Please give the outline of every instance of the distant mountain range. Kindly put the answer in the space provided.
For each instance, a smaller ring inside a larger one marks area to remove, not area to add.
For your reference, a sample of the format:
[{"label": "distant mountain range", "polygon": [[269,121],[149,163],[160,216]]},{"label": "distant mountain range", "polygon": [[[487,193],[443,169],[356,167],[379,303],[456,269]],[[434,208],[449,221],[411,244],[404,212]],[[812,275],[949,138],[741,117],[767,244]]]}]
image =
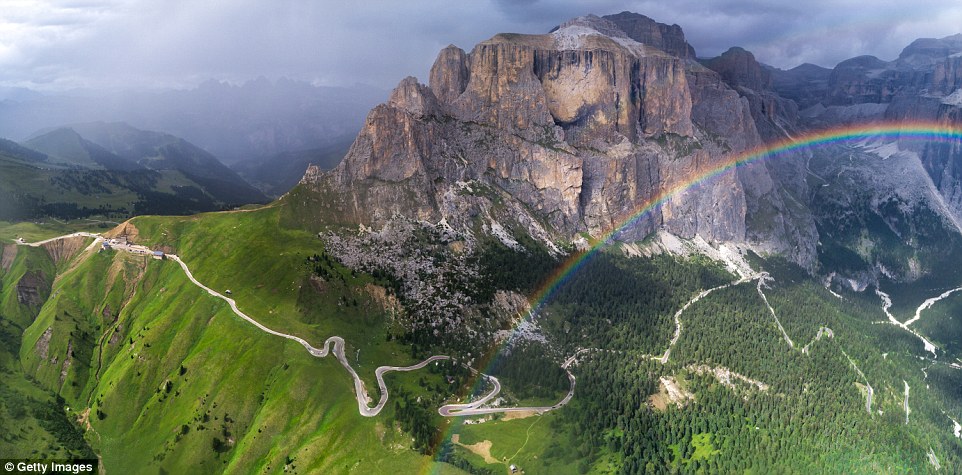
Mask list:
[{"label": "distant mountain range", "polygon": [[352,138],[344,137],[325,146],[314,149],[284,152],[267,157],[250,159],[233,164],[232,168],[251,184],[270,196],[278,197],[287,192],[297,184],[309,166],[313,165],[325,170],[332,169],[337,166],[349,149],[353,141]]},{"label": "distant mountain range", "polygon": [[185,139],[229,164],[245,160],[274,156],[281,153],[321,148],[352,138],[360,128],[369,109],[386,97],[386,91],[367,86],[339,87],[319,87],[300,81],[281,79],[274,82],[261,78],[237,85],[211,80],[192,89],[145,92],[129,91],[75,91],[53,94],[44,94],[22,89],[0,89],[0,136],[16,140],[26,139],[36,131],[66,124],[97,122],[125,122],[142,129],[162,131]]},{"label": "distant mountain range", "polygon": [[223,209],[250,203],[265,203],[268,198],[209,153],[186,141],[168,134],[140,130],[123,123],[106,123],[100,122],[61,127],[40,132],[22,144],[6,140],[0,142],[0,163],[5,168],[0,183],[0,195],[5,203],[0,209],[0,219],[25,219],[48,215],[66,218],[75,218],[98,214],[126,216],[134,214],[185,214]]}]

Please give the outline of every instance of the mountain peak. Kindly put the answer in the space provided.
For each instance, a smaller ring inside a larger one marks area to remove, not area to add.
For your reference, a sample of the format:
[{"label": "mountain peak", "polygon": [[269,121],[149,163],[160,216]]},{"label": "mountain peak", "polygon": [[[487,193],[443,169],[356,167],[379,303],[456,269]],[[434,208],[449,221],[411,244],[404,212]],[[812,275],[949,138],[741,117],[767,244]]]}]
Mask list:
[{"label": "mountain peak", "polygon": [[568,49],[573,43],[575,49],[584,46],[582,38],[592,35],[608,37],[624,46],[630,47],[637,43],[655,48],[671,55],[684,59],[695,59],[695,51],[686,41],[681,26],[659,23],[644,15],[627,11],[602,17],[590,14],[571,19],[553,28],[549,32],[557,39],[561,39],[561,48]]},{"label": "mountain peak", "polygon": [[899,56],[897,61],[902,64],[915,68],[927,65],[943,59],[952,55],[962,53],[962,33],[941,38],[921,38],[917,39],[903,49]]},{"label": "mountain peak", "polygon": [[729,49],[718,57],[702,61],[705,66],[719,73],[726,82],[734,87],[746,87],[756,91],[772,89],[772,80],[771,73],[759,63],[751,52],[736,46]]},{"label": "mountain peak", "polygon": [[615,23],[592,14],[589,14],[571,19],[561,24],[551,31],[554,33],[567,28],[578,27],[594,30],[600,34],[613,38],[628,38],[628,35]]},{"label": "mountain peak", "polygon": [[694,48],[687,43],[682,28],[676,24],[669,25],[658,22],[644,15],[625,11],[620,13],[602,17],[618,26],[630,38],[640,43],[658,48],[667,53],[685,59],[692,59],[696,57]]}]

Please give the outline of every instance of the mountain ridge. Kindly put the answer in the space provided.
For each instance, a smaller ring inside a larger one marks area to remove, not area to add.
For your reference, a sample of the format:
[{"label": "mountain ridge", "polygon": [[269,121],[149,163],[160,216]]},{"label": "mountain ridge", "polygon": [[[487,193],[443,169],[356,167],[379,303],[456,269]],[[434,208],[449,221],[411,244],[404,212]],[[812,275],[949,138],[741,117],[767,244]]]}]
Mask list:
[{"label": "mountain ridge", "polygon": [[[478,44],[469,54],[457,47],[443,48],[431,70],[429,87],[411,78],[403,80],[386,104],[374,108],[354,145],[339,167],[327,174],[308,173],[302,183],[332,190],[334,195],[351,197],[334,203],[348,222],[378,226],[395,213],[435,221],[444,218],[462,233],[473,227],[454,211],[488,206],[459,199],[455,183],[474,180],[493,185],[518,201],[517,208],[543,211],[510,220],[531,233],[571,240],[582,232],[596,235],[624,220],[641,204],[696,173],[763,142],[757,126],[777,121],[774,114],[756,121],[751,112],[763,109],[762,101],[752,107],[715,72],[687,57],[678,57],[636,40],[651,40],[631,29],[634,39],[609,17],[588,16],[574,19],[543,35],[500,34]],[[798,239],[813,226],[802,217],[799,224],[787,221],[763,229],[746,222],[746,190],[783,208],[772,170],[758,164],[678,197],[620,234],[639,239],[660,226],[687,238],[700,234],[710,241],[753,241],[765,248],[797,251],[798,260],[811,263],[815,246]],[[677,34],[671,45],[685,42],[680,28],[658,27]],[[625,23],[632,19],[648,24],[648,17],[621,15],[614,19]],[[468,142],[457,128],[470,131]],[[782,126],[771,126],[771,133],[781,133]],[[529,224],[543,222],[543,231]]]}]

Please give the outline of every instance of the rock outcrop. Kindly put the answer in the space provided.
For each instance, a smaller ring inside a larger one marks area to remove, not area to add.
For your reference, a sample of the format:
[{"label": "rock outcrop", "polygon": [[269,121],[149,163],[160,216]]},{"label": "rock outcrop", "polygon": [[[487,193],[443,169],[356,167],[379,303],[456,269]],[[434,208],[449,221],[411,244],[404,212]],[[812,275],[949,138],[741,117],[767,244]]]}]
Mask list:
[{"label": "rock outcrop", "polygon": [[[598,236],[618,228],[620,239],[641,238],[660,226],[683,237],[701,236],[711,242],[729,241],[742,242],[759,237],[781,243],[763,248],[786,248],[783,237],[774,231],[759,233],[749,230],[751,206],[746,200],[746,190],[765,189],[752,195],[775,194],[779,186],[765,166],[724,174],[689,190],[688,184],[762,142],[754,109],[774,124],[792,115],[793,109],[765,98],[749,100],[738,90],[756,87],[770,93],[771,79],[745,50],[731,50],[723,60],[733,64],[731,78],[698,64],[679,27],[659,24],[642,15],[623,13],[602,18],[591,15],[566,22],[547,35],[499,34],[466,52],[452,45],[441,50],[431,71],[428,87],[409,77],[400,82],[388,102],[374,108],[344,161],[328,174],[310,168],[301,183],[309,193],[290,200],[301,220],[313,210],[341,223],[379,227],[394,216],[448,224],[464,236],[475,236],[479,229],[501,229],[564,242],[584,231]],[[667,193],[671,199],[625,226],[621,225]]]},{"label": "rock outcrop", "polygon": [[682,29],[678,24],[668,25],[659,23],[652,19],[636,13],[625,11],[618,14],[604,16],[603,18],[610,21],[619,27],[629,37],[642,44],[650,45],[676,57],[687,59],[695,59],[695,49],[687,43]]},{"label": "rock outcrop", "polygon": [[730,85],[734,87],[745,87],[757,91],[770,90],[773,84],[770,72],[757,62],[753,54],[739,47],[732,47],[720,56],[703,61],[706,66],[715,71]]},{"label": "rock outcrop", "polygon": [[23,275],[16,285],[17,300],[19,304],[31,307],[39,307],[45,302],[45,294],[49,293],[49,285],[41,272],[37,271],[31,271]]},{"label": "rock outcrop", "polygon": [[17,244],[5,244],[0,249],[0,270],[7,272],[11,269],[18,252]]},{"label": "rock outcrop", "polygon": [[[807,160],[804,152],[792,152],[782,160],[761,162],[742,167],[737,171],[746,191],[746,220],[747,240],[755,244],[758,250],[786,255],[796,262],[810,267],[815,261],[818,235],[812,213],[805,207],[790,204],[807,201],[808,188],[804,164]],[[762,142],[775,142],[800,133],[797,126],[798,106],[794,101],[783,98],[773,90],[774,83],[771,70],[757,62],[753,54],[741,48],[733,47],[718,57],[702,60],[702,64],[714,71],[730,90],[719,88],[721,95],[737,94],[747,105],[741,115],[726,122],[721,116],[705,123],[736,125],[733,130],[723,131],[719,134],[728,137],[744,137],[745,121],[752,121]],[[720,96],[708,102],[714,104],[726,102]]]},{"label": "rock outcrop", "polygon": [[69,238],[56,240],[46,243],[42,246],[50,256],[54,263],[59,264],[63,263],[71,258],[84,248],[87,244],[88,239],[83,237],[73,237]]}]

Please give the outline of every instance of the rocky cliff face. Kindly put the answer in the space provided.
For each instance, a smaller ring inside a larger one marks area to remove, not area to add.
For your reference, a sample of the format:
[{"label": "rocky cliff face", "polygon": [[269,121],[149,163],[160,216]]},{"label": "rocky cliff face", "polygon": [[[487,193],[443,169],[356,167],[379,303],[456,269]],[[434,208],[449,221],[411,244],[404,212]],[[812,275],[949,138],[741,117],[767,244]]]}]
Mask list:
[{"label": "rocky cliff face", "polygon": [[[766,96],[746,97],[754,86],[769,94],[771,80],[751,57],[722,74],[698,64],[679,27],[658,24],[641,15],[624,13],[603,18],[587,16],[564,23],[547,35],[500,34],[475,46],[469,53],[451,45],[440,52],[430,74],[429,87],[409,77],[400,83],[387,103],[374,107],[355,143],[339,167],[328,174],[310,170],[301,183],[324,201],[301,199],[298,206],[319,206],[342,223],[379,227],[394,216],[444,223],[469,239],[495,229],[530,235],[546,241],[569,241],[582,231],[598,236],[617,227],[656,198],[678,188],[762,142],[757,123],[790,122],[794,110]],[[795,247],[786,235],[789,223],[774,227],[767,222],[763,233],[751,229],[753,205],[746,200],[768,195],[780,204],[772,171],[761,166],[723,175],[680,194],[620,232],[622,238],[641,238],[660,226],[683,237],[701,236],[710,241],[751,241],[770,249]],[[753,68],[745,81],[728,73],[744,67]]]},{"label": "rocky cliff face", "polygon": [[[804,118],[803,126],[830,127],[841,124],[862,123],[881,120],[892,121],[960,124],[962,106],[962,34],[938,39],[930,38],[918,39],[904,49],[896,60],[884,61],[872,56],[861,56],[841,62],[824,79],[824,71],[810,67],[802,72],[775,71],[776,89],[785,96],[805,97],[806,110],[801,114]],[[902,149],[918,154],[932,182],[951,211],[954,219],[962,218],[962,194],[959,184],[962,179],[962,171],[957,164],[962,158],[962,151],[956,143],[921,143],[917,141],[900,141],[898,146]],[[825,80],[825,88],[818,88],[818,82]]]},{"label": "rocky cliff face", "polygon": [[[529,235],[557,253],[559,244],[584,245],[583,232],[599,238],[616,229],[615,239],[639,240],[658,228],[689,239],[698,235],[708,241],[745,243],[759,252],[781,254],[832,281],[859,290],[885,282],[922,282],[945,271],[940,246],[962,250],[962,171],[962,147],[957,143],[893,139],[802,149],[757,162],[691,187],[701,176],[762,145],[804,135],[811,130],[884,121],[961,123],[962,107],[962,36],[917,40],[892,62],[865,55],[844,61],[831,70],[808,64],[785,72],[759,64],[750,52],[735,47],[716,58],[697,60],[680,29],[636,14],[623,13],[606,17],[588,16],[565,22],[547,34],[499,34],[467,51],[450,45],[439,53],[426,87],[413,78],[403,79],[387,103],[375,107],[343,163],[330,173],[309,169],[291,203],[292,215],[303,222],[311,220],[383,228],[399,216],[432,224],[448,239],[469,243],[488,237],[518,250]],[[623,226],[627,220],[667,193],[672,199]]]},{"label": "rocky cliff face", "polygon": [[682,28],[678,24],[669,25],[661,24],[650,18],[633,12],[624,11],[618,14],[604,16],[603,18],[613,23],[629,37],[642,44],[650,45],[676,57],[687,59],[695,59],[695,51],[686,41]]},{"label": "rocky cliff face", "polygon": [[[814,214],[819,227],[820,257],[828,267],[835,266],[855,289],[884,280],[902,283],[923,280],[945,272],[941,267],[944,255],[951,252],[954,240],[962,226],[962,171],[958,165],[962,159],[962,148],[956,140],[930,142],[889,136],[841,147],[828,147],[805,161],[805,170],[819,186],[811,189],[808,201],[802,200]],[[939,39],[919,39],[904,49],[897,59],[888,62],[872,56],[860,56],[841,62],[831,70],[809,65],[788,71],[772,70],[774,88],[781,96],[794,98],[803,107],[798,123],[801,128],[831,129],[835,127],[877,123],[937,123],[958,127],[962,120],[962,34]],[[862,263],[838,265],[845,253],[850,257],[857,255]],[[849,157],[844,163],[837,160],[838,155]],[[914,255],[907,262],[903,255]]]},{"label": "rocky cliff face", "polygon": [[[816,246],[818,235],[812,213],[804,206],[799,204],[807,201],[808,187],[804,165],[807,161],[806,152],[795,152],[778,161],[764,161],[739,169],[738,174],[745,187],[747,208],[746,219],[747,239],[762,251],[782,254],[806,266],[810,266],[816,261]],[[741,48],[733,47],[718,57],[702,60],[702,64],[717,73],[718,77],[747,104],[747,120],[752,121],[762,141],[775,142],[800,133],[797,126],[798,114],[797,104],[773,91],[773,80],[770,70],[757,62],[753,54]],[[718,117],[714,123],[724,123],[724,118]],[[734,131],[729,131],[728,135],[738,134]]]}]

